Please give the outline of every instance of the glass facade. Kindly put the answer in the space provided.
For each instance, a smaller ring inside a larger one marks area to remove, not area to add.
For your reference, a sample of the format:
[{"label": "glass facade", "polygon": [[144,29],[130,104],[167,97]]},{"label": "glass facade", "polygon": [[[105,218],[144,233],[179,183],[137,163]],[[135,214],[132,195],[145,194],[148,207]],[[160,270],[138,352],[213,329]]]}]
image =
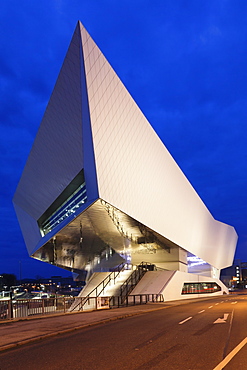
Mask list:
[{"label": "glass facade", "polygon": [[69,199],[65,202],[47,219],[41,224],[41,230],[43,233],[43,235],[45,235],[51,231],[53,229],[61,222],[66,218],[72,214],[75,213],[75,210],[80,207],[84,204],[87,198],[86,194],[86,190],[85,183],[84,183],[73,193]]},{"label": "glass facade", "polygon": [[216,283],[212,282],[202,282],[200,283],[184,283],[182,291],[182,294],[198,294],[213,293],[219,291],[221,291],[221,287]]},{"label": "glass facade", "polygon": [[78,173],[78,174],[64,190],[59,196],[45,212],[38,221],[39,228],[42,236],[46,235],[52,230],[60,223],[72,214],[85,203],[87,199],[85,179],[83,170]]}]

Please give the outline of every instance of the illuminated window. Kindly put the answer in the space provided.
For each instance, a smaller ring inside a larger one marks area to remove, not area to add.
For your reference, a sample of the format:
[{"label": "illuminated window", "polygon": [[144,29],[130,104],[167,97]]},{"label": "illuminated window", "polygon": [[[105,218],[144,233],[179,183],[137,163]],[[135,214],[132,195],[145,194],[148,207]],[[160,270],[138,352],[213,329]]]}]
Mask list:
[{"label": "illuminated window", "polygon": [[202,283],[184,283],[182,291],[182,294],[198,294],[213,293],[219,291],[221,291],[221,287],[216,283],[210,282],[204,282]]},{"label": "illuminated window", "polygon": [[68,217],[74,213],[75,213],[77,209],[81,207],[87,200],[86,187],[83,170],[72,180],[72,181],[52,204],[44,213],[39,219],[38,223],[42,236],[47,234]]}]

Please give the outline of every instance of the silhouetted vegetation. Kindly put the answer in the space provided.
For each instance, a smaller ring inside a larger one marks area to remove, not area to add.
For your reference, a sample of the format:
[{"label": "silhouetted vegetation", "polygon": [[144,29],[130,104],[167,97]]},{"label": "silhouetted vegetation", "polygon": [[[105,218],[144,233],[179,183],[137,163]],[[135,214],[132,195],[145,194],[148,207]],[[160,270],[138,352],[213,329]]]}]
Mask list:
[{"label": "silhouetted vegetation", "polygon": [[7,289],[8,289],[12,286],[15,286],[17,282],[16,276],[13,274],[2,273],[1,275],[0,273],[0,290]]}]

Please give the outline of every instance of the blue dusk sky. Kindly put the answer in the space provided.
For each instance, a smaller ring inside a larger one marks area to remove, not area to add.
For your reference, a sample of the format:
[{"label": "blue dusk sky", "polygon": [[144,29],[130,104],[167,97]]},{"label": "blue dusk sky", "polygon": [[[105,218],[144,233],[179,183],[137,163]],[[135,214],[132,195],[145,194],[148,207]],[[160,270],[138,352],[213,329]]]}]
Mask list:
[{"label": "blue dusk sky", "polygon": [[0,273],[14,273],[19,277],[21,268],[23,277],[59,275],[68,276],[68,272],[29,258],[12,204],[12,199],[53,88],[77,22],[81,21],[104,54],[199,195],[215,219],[234,226],[239,236],[235,257],[247,262],[247,194],[246,190],[247,176],[247,0],[151,0],[101,0],[0,0],[0,89],[1,93],[0,168]]}]

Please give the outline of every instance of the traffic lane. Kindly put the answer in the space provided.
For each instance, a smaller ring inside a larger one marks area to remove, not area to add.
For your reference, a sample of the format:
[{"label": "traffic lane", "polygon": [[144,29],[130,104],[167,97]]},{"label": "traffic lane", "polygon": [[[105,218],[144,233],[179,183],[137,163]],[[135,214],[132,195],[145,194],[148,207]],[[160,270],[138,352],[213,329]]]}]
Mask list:
[{"label": "traffic lane", "polygon": [[[215,349],[214,358],[219,351],[219,346],[214,344],[208,337],[210,330],[207,325],[212,325],[212,321],[222,314],[225,309],[212,312],[221,304],[228,302],[220,298],[214,302],[210,300],[171,308],[139,316],[81,331],[77,333],[43,341],[41,343],[11,351],[11,356],[5,357],[0,355],[1,365],[5,369],[42,369],[46,368],[53,369],[63,369],[72,367],[80,369],[97,369],[102,368],[115,369],[118,362],[122,369],[135,369],[141,366],[142,368],[167,366],[171,369],[182,368],[208,369],[205,364],[205,358],[208,365],[208,356],[204,356],[207,351],[211,357]],[[216,336],[225,337],[225,325],[218,325],[217,330],[213,330],[217,342],[222,342]],[[183,324],[179,324],[186,315],[194,315],[192,319]],[[28,359],[20,364],[20,359]],[[205,347],[205,341],[211,343]],[[224,345],[221,343],[220,353]]]},{"label": "traffic lane", "polygon": [[232,370],[237,368],[246,369],[247,367],[247,306],[247,296],[239,296],[231,300],[231,303],[234,308],[233,320],[231,330],[229,337],[229,341],[225,355],[231,357],[229,363],[223,368],[227,370]]},{"label": "traffic lane", "polygon": [[[206,325],[193,334],[196,335],[202,335],[200,334],[211,331],[211,343],[208,350],[207,345],[208,341],[203,340],[203,351],[199,350],[202,358],[198,359],[193,354],[186,357],[186,353],[183,353],[181,361],[174,359],[170,356],[168,360],[163,361],[163,366],[174,368],[184,368],[184,362],[189,369],[209,369],[215,367],[212,365],[217,365],[222,359],[227,352],[229,341],[231,342],[231,329],[235,328],[233,337],[236,343],[239,343],[240,338],[246,335],[247,331],[246,324],[246,298],[240,298],[238,297],[224,300],[210,305],[198,313],[206,312],[206,308],[211,309],[215,308],[214,305],[217,306],[221,303],[226,303],[220,308],[218,306],[219,318],[213,322],[216,324],[224,324],[229,323],[227,334],[217,331],[218,336],[215,336],[215,330],[212,331],[214,325],[212,323]],[[181,322],[181,324],[193,323],[193,325],[188,326],[187,332],[193,333],[196,316],[192,317],[189,317]],[[232,369],[244,364],[244,354],[246,350],[246,347],[237,354],[239,357],[239,362],[235,361]],[[233,316],[234,311],[234,307],[238,307],[238,313],[242,308],[242,317],[238,315]],[[157,359],[160,363],[157,365],[157,369],[162,367],[162,359],[160,354]],[[222,358],[220,356],[223,346],[219,352],[220,347],[218,343],[225,344]],[[145,368],[154,363],[156,359],[154,359],[149,363],[147,363]],[[196,350],[197,349],[192,340],[190,346]],[[245,300],[244,304],[236,306],[241,300]],[[233,317],[236,318],[234,326],[233,322]],[[212,348],[217,350],[215,355]],[[239,329],[239,324],[241,327],[242,335]],[[210,315],[214,316],[214,314],[212,310]],[[243,368],[247,368],[246,363]],[[245,336],[245,345],[247,340]],[[234,346],[233,342],[231,346]],[[217,357],[219,361],[216,361]]]},{"label": "traffic lane", "polygon": [[[158,369],[162,368],[181,369],[211,369],[221,360],[227,338],[229,322],[223,320],[225,312],[231,313],[231,307],[229,303],[222,301],[222,308],[217,301],[213,306],[211,301],[209,305],[206,304],[203,309],[197,312],[198,313],[188,317],[190,320],[183,320],[179,323],[183,326],[183,330],[175,331],[173,337],[170,335],[166,344],[163,339],[156,345],[160,346],[160,353],[159,353],[147,362],[142,364],[142,369],[147,369],[151,366]],[[222,318],[221,323],[213,323]],[[166,348],[167,349],[162,352],[162,348]],[[191,311],[186,313],[191,314]]]},{"label": "traffic lane", "polygon": [[232,314],[231,316],[227,342],[224,350],[223,359],[213,370],[217,370],[224,369],[232,370],[238,368],[247,368],[246,360],[247,350],[247,325],[246,316],[247,304],[247,300],[246,296],[242,296],[242,297],[238,295],[237,297],[233,297],[229,299],[229,303],[232,308]]},{"label": "traffic lane", "polygon": [[[234,310],[233,317],[233,321],[231,330],[229,343],[226,355],[234,349],[239,343],[241,341],[246,337],[247,337],[247,297],[243,298],[242,297],[238,297],[236,298],[231,300],[230,303]],[[246,367],[247,369],[247,364]]]},{"label": "traffic lane", "polygon": [[245,370],[247,367],[247,344],[245,344],[233,357],[225,367],[224,365],[224,370],[233,370],[240,369]]},{"label": "traffic lane", "polygon": [[[170,368],[175,368],[177,362],[177,369],[184,368],[184,360],[186,359],[188,368],[203,369],[208,369],[216,363],[217,363],[216,359],[220,360],[222,355],[223,350],[225,347],[228,336],[226,334],[226,327],[224,327],[224,331],[223,333],[217,328],[218,338],[213,331],[212,334],[213,339],[209,337],[210,341],[209,351],[204,342],[203,352],[200,347],[196,355],[193,352],[193,348],[196,349],[197,342],[194,346],[193,341],[190,340],[190,346],[192,346],[192,352],[187,350],[185,355],[189,353],[189,358],[185,358],[184,353],[181,361],[178,361],[178,355],[176,359],[172,358],[172,354],[179,351],[180,358],[182,349],[188,343],[178,343],[178,341],[173,345],[167,348],[161,353],[151,359],[147,364],[147,368],[157,363],[158,369],[165,358],[164,366],[168,366],[167,357],[171,360],[169,364]],[[206,311],[208,317],[209,314],[215,321],[210,320],[210,324],[204,320],[200,319],[199,326],[196,321],[193,321],[193,326],[187,328],[186,340],[191,331],[193,335],[197,336],[208,334],[213,328],[213,323],[226,324],[228,317],[233,307],[229,304],[235,303],[228,299],[218,300],[215,303],[211,301],[203,303],[204,309],[197,312],[198,314]],[[144,341],[141,346],[144,347],[148,344],[153,343],[158,337],[160,338],[164,337],[162,332],[157,334],[154,338],[150,338],[149,341]],[[194,304],[192,308],[188,306],[185,311],[183,307],[183,316],[187,311],[190,315],[191,312],[195,313],[199,306]],[[218,306],[218,311],[214,312],[214,305],[217,306],[224,303],[226,303],[220,310]],[[186,324],[188,320],[184,319],[181,323]],[[176,312],[176,319],[178,316],[182,312]],[[188,318],[195,319],[196,315]],[[197,329],[193,334],[194,328],[195,325]],[[216,352],[217,356],[214,356],[214,349]],[[169,317],[169,322],[172,322],[171,317]],[[178,310],[181,311],[181,306]],[[213,310],[208,312],[207,310]],[[144,364],[142,363],[142,369]],[[171,340],[169,339],[171,344]]]}]

